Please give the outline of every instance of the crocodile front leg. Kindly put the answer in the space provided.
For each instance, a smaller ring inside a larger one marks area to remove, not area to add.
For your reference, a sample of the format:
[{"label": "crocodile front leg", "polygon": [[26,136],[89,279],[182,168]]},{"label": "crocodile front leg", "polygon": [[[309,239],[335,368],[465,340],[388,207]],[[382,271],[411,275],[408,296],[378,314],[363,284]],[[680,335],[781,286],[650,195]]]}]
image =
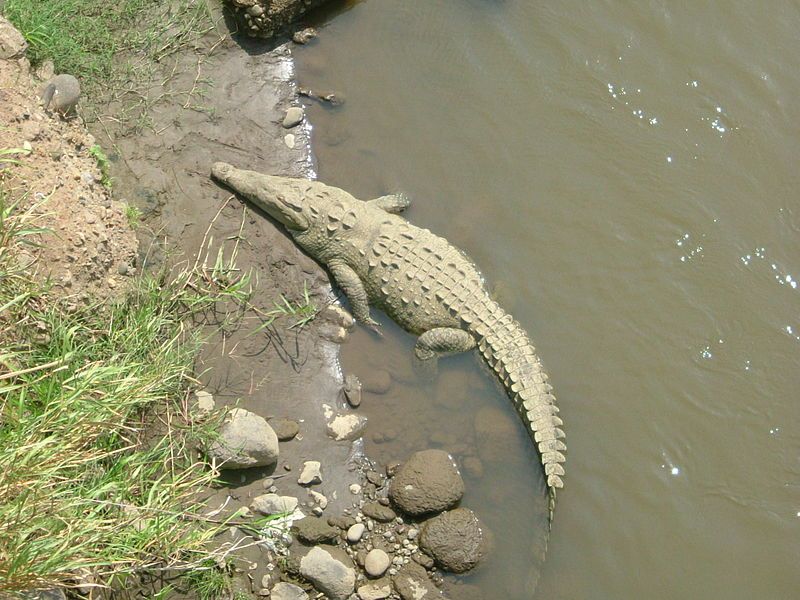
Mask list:
[{"label": "crocodile front leg", "polygon": [[362,282],[356,272],[344,262],[335,260],[328,263],[328,267],[336,283],[343,291],[350,305],[353,316],[358,321],[364,324],[377,333],[379,324],[370,317],[370,313],[367,294]]},{"label": "crocodile front leg", "polygon": [[367,201],[367,204],[377,207],[386,212],[396,214],[405,210],[410,204],[410,200],[405,195],[399,194],[390,194]]}]

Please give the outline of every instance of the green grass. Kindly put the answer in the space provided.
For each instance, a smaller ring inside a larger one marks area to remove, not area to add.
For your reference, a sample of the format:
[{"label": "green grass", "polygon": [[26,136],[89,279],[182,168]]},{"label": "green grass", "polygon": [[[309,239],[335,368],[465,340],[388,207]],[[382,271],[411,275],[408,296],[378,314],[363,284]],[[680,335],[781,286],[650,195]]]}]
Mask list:
[{"label": "green grass", "polygon": [[18,210],[0,187],[0,596],[38,586],[53,586],[73,579],[76,572],[89,571],[100,583],[124,585],[134,574],[154,568],[186,569],[198,566],[209,556],[208,543],[223,524],[204,519],[194,498],[198,488],[212,484],[214,475],[197,455],[196,448],[210,438],[214,422],[197,422],[187,408],[189,391],[196,383],[192,376],[193,361],[200,341],[188,322],[199,311],[214,309],[218,302],[241,301],[249,285],[244,275],[231,275],[225,288],[193,269],[174,276],[142,276],[127,296],[114,304],[66,310],[60,299],[15,266],[15,257],[39,233],[30,214]]},{"label": "green grass", "polygon": [[141,223],[142,212],[139,208],[133,205],[129,204],[125,204],[124,211],[125,216],[128,223],[130,227],[134,230],[138,228]]},{"label": "green grass", "polygon": [[[163,96],[179,92],[166,89],[160,96],[149,94],[158,63],[184,48],[193,48],[203,36],[215,28],[208,0],[65,0],[5,0],[0,6],[0,12],[13,23],[29,43],[28,55],[34,67],[48,60],[53,61],[56,73],[71,73],[80,80],[83,89],[82,106],[91,109],[83,114],[93,120],[102,114],[115,122],[140,127],[147,124],[149,108]],[[193,95],[200,95],[202,86],[196,85],[186,93],[188,106]],[[106,115],[110,105],[114,106],[113,115]]]},{"label": "green grass", "polygon": [[112,180],[110,176],[110,163],[108,158],[99,144],[95,144],[89,148],[89,153],[95,160],[101,173],[101,184],[110,189],[112,186]]},{"label": "green grass", "polygon": [[281,302],[273,302],[274,308],[261,314],[261,324],[253,333],[260,331],[272,325],[278,318],[291,318],[294,322],[289,327],[289,329],[297,328],[301,329],[307,325],[316,317],[319,312],[316,305],[311,298],[307,285],[304,283],[303,298],[301,302],[292,302],[283,294],[281,294]]},{"label": "green grass", "polygon": [[216,562],[211,560],[207,560],[192,570],[183,575],[181,579],[194,593],[195,597],[199,600],[219,600],[224,597],[228,598],[230,591],[230,579],[229,575],[217,566]]}]

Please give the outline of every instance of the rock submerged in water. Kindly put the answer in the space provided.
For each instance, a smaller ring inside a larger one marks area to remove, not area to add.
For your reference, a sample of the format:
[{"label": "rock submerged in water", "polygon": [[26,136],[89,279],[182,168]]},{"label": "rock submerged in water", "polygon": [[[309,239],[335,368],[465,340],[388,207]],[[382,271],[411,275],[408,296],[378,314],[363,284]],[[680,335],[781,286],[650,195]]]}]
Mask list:
[{"label": "rock submerged in water", "polygon": [[439,512],[455,505],[464,495],[464,482],[452,458],[447,452],[435,449],[417,452],[399,468],[389,487],[389,498],[401,510],[407,514],[415,516]]},{"label": "rock submerged in water", "polygon": [[485,545],[481,524],[473,512],[465,508],[459,508],[454,510],[445,512],[427,521],[421,530],[419,544],[424,551],[433,557],[437,565],[444,570],[456,573],[463,573],[475,567],[483,557]]},{"label": "rock submerged in water", "polygon": [[219,439],[213,442],[207,451],[208,457],[214,460],[222,470],[240,469],[272,465],[277,461],[279,453],[277,436],[265,419],[249,411],[239,408],[234,408],[228,413],[219,433]]},{"label": "rock submerged in water", "polygon": [[314,547],[300,561],[300,574],[314,585],[316,589],[326,595],[332,600],[347,600],[355,589],[356,574],[351,561],[344,552],[326,548]]}]

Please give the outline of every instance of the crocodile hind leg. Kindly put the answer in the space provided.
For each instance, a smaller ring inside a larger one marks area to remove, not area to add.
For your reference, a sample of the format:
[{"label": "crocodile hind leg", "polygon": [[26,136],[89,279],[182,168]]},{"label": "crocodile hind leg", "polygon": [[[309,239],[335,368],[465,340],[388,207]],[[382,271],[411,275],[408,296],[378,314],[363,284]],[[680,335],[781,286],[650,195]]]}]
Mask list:
[{"label": "crocodile hind leg", "polygon": [[362,282],[355,271],[345,263],[340,261],[330,261],[327,266],[337,284],[343,291],[350,305],[352,313],[355,319],[368,327],[374,332],[379,334],[379,324],[370,317],[370,313],[367,294]]},{"label": "crocodile hind leg", "polygon": [[385,212],[397,214],[405,210],[410,205],[410,201],[404,194],[390,194],[367,201],[367,204],[369,204],[385,211]]},{"label": "crocodile hind leg", "polygon": [[420,335],[415,346],[415,368],[420,376],[426,379],[431,379],[437,372],[438,357],[470,351],[476,347],[476,341],[469,332],[456,328],[441,327],[431,329]]}]

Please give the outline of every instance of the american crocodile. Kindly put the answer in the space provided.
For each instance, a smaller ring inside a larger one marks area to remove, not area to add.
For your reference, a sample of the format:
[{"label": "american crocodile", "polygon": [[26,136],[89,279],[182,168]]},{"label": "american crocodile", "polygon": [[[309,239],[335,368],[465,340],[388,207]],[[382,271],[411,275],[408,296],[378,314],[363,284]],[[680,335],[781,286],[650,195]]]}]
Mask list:
[{"label": "american crocodile", "polygon": [[214,178],[240,194],[285,226],[298,245],[327,268],[347,298],[355,319],[373,328],[378,325],[370,316],[370,305],[381,309],[408,332],[419,336],[415,348],[415,355],[423,361],[433,361],[439,356],[477,349],[504,386],[537,446],[551,498],[551,512],[557,488],[563,487],[565,438],[552,390],[534,347],[524,329],[490,297],[476,268],[466,255],[443,238],[413,225],[397,214],[409,205],[403,196],[390,195],[367,201],[358,200],[346,191],[314,181],[266,175],[236,168],[226,163],[215,163],[211,169]]}]

